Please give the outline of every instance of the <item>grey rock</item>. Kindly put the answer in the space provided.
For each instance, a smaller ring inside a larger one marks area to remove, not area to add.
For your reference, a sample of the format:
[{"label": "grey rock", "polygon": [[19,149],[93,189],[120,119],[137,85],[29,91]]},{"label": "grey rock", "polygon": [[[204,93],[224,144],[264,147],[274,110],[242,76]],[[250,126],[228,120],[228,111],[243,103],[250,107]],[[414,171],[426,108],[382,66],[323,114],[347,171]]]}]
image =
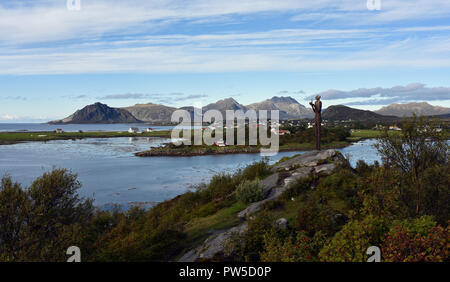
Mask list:
[{"label": "grey rock", "polygon": [[271,189],[277,186],[278,177],[278,173],[274,173],[262,180],[261,184],[263,185],[264,189],[264,194],[266,198],[270,193]]},{"label": "grey rock", "polygon": [[311,167],[301,167],[297,169],[296,169],[290,176],[284,179],[284,186],[288,186],[300,179],[308,177],[311,171],[313,171],[313,168]]},{"label": "grey rock", "polygon": [[327,159],[335,157],[338,154],[336,150],[330,149],[329,150],[319,151],[313,151],[303,154],[294,157],[281,163],[277,164],[271,168],[275,171],[282,170],[290,170],[300,166],[315,166],[319,163],[327,160]]},{"label": "grey rock", "polygon": [[337,166],[335,164],[331,163],[326,163],[328,164],[325,164],[314,167],[315,173],[322,173],[328,175],[329,175],[335,170]]},{"label": "grey rock", "polygon": [[227,242],[233,233],[241,234],[245,231],[247,227],[247,223],[245,221],[244,223],[219,233],[213,235],[209,237],[198,247],[189,251],[182,256],[178,261],[181,262],[193,262],[201,258],[205,259],[212,258],[219,253],[223,253]]}]

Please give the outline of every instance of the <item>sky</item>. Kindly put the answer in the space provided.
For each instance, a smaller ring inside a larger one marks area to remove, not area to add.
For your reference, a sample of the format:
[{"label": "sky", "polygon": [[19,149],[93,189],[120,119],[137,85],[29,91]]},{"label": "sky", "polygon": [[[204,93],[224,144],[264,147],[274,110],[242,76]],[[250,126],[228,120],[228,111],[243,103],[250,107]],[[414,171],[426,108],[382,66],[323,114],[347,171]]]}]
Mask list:
[{"label": "sky", "polygon": [[450,0],[418,0],[332,0],[150,0],[146,1],[82,0],[0,0],[0,122],[43,122],[65,117],[88,104],[100,102],[116,107],[152,102],[171,106],[204,105],[230,96],[244,105],[278,96],[290,96],[305,105],[317,94],[321,94],[324,106],[343,104],[357,108],[373,110],[392,103],[426,101],[433,105],[450,107]]}]

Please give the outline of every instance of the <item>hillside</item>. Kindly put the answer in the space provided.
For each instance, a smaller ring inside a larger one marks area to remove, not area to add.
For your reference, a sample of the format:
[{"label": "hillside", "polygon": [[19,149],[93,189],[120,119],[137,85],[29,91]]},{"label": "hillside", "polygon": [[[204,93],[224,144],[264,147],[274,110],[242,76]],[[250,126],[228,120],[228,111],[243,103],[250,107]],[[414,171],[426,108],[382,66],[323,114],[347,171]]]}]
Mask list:
[{"label": "hillside", "polygon": [[437,106],[433,106],[425,102],[411,102],[413,103],[401,104],[392,104],[381,108],[375,112],[382,115],[388,115],[400,117],[409,117],[413,115],[414,112],[417,115],[432,116],[450,114],[450,108],[443,107]]},{"label": "hillside", "polygon": [[395,120],[399,118],[392,116],[386,116],[375,113],[371,111],[365,110],[361,110],[349,107],[342,105],[337,105],[335,106],[330,106],[322,112],[322,119],[333,121],[345,121],[349,120],[358,121],[384,121]]},{"label": "hillside", "polygon": [[171,117],[172,113],[177,109],[175,108],[162,105],[158,104],[149,103],[147,104],[137,104],[133,106],[123,108],[132,114],[135,118],[145,122],[170,122]]},{"label": "hillside", "polygon": [[311,109],[304,106],[297,102],[294,98],[290,97],[278,97],[276,96],[258,103],[254,103],[247,106],[248,109],[259,110],[280,110],[279,114],[280,119],[293,119],[308,118],[312,118],[314,115]]},{"label": "hillside", "polygon": [[117,108],[113,108],[98,102],[91,105],[86,106],[82,109],[78,110],[73,114],[63,119],[49,122],[49,123],[54,124],[65,124],[70,123],[74,124],[95,123],[140,123],[141,121],[134,117],[131,113],[124,109]]}]

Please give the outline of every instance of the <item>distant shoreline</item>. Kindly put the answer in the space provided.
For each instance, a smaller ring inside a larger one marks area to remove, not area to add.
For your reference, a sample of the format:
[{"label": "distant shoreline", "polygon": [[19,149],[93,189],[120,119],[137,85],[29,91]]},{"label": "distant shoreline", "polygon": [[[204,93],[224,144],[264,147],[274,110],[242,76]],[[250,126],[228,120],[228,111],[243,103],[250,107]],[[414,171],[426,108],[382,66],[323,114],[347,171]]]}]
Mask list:
[{"label": "distant shoreline", "polygon": [[107,138],[130,137],[149,137],[170,138],[170,131],[160,131],[137,133],[130,133],[126,131],[98,131],[76,132],[69,132],[57,133],[54,131],[37,131],[15,132],[0,132],[0,145],[10,145],[25,142],[43,142],[55,140],[63,140],[91,138]]}]

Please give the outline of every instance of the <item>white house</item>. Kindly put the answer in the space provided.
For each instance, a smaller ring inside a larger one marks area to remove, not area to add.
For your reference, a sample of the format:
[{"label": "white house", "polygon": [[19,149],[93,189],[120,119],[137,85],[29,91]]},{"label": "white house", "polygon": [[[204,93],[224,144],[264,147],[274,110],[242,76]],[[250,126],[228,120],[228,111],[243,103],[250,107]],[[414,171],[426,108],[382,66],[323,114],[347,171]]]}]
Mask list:
[{"label": "white house", "polygon": [[54,131],[57,133],[64,133],[64,130],[59,128]]},{"label": "white house", "polygon": [[228,145],[224,142],[225,141],[221,139],[221,140],[216,141],[214,144],[214,145],[220,147],[224,147]]},{"label": "white house", "polygon": [[130,127],[132,128],[129,128],[128,132],[131,133],[138,133],[139,131],[139,129],[135,127]]},{"label": "white house", "polygon": [[399,126],[394,125],[393,126],[389,126],[389,130],[401,131],[401,128],[397,127]]},{"label": "white house", "polygon": [[147,128],[146,131],[148,132],[152,132],[154,130],[151,128]]},{"label": "white house", "polygon": [[286,130],[278,130],[274,128],[272,128],[271,131],[273,133],[276,135],[289,135],[290,133],[290,131]]}]

